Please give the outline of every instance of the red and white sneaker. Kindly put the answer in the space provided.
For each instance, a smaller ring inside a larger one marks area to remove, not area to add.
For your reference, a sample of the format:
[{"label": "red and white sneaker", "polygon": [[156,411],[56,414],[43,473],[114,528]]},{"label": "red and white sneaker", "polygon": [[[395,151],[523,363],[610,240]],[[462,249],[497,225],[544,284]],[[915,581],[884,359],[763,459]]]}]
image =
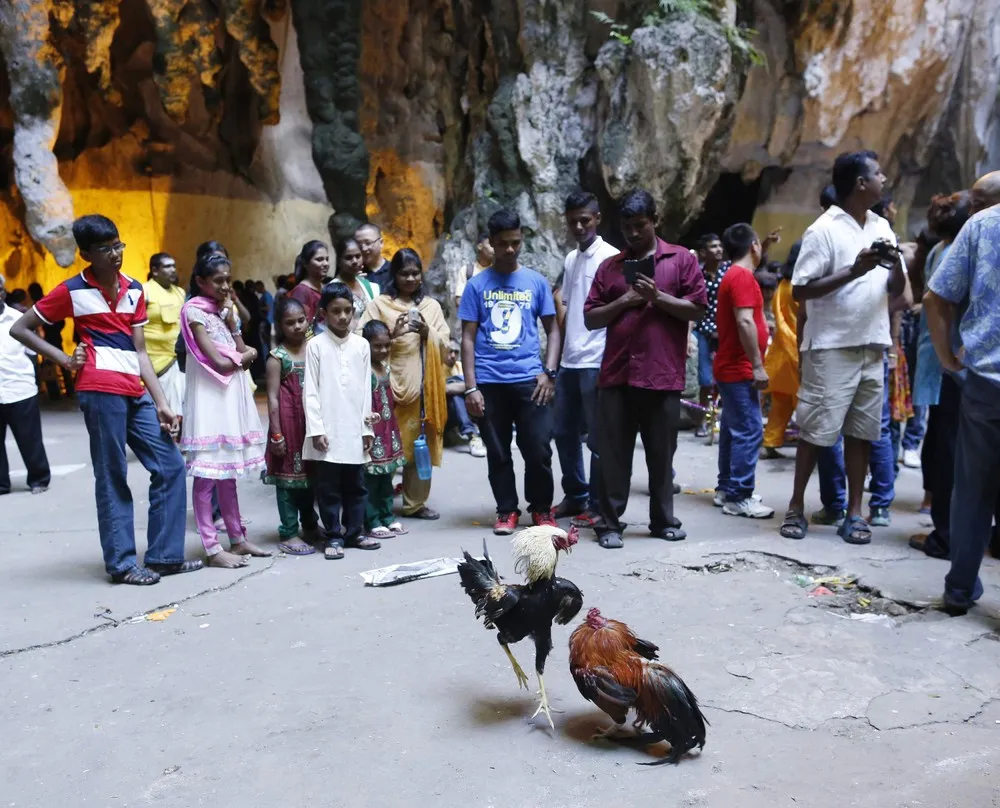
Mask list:
[{"label": "red and white sneaker", "polygon": [[511,535],[517,530],[519,515],[516,511],[511,513],[503,514],[498,515],[494,528],[494,534],[501,536]]},{"label": "red and white sneaker", "polygon": [[533,512],[532,515],[532,522],[534,526],[559,527],[552,510],[550,510],[543,513]]}]

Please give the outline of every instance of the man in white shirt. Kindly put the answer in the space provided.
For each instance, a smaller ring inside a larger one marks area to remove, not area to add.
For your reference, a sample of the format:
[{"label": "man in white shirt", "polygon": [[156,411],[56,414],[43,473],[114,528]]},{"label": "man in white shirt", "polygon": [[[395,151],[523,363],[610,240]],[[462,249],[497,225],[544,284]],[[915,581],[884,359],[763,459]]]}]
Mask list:
[{"label": "man in white shirt", "polygon": [[[576,527],[594,527],[599,512],[598,491],[600,476],[596,423],[597,403],[597,382],[605,345],[605,329],[589,331],[584,324],[584,306],[599,265],[621,252],[596,234],[601,218],[598,202],[593,193],[578,191],[567,197],[565,215],[569,232],[578,245],[565,259],[561,292],[565,310],[563,349],[555,397],[555,440],[562,471],[563,499],[554,512],[557,518],[571,516]],[[581,437],[585,433],[591,454],[589,487],[584,467]]]},{"label": "man in white shirt", "polygon": [[43,442],[34,363],[22,344],[10,336],[11,326],[21,317],[21,313],[6,304],[6,281],[0,275],[0,494],[10,493],[11,485],[5,443],[7,430],[9,426],[27,469],[27,484],[33,494],[46,492],[50,481],[50,471]]},{"label": "man in white shirt", "polygon": [[871,443],[879,440],[884,396],[883,356],[891,344],[888,307],[889,297],[904,293],[905,272],[890,224],[868,209],[882,198],[885,179],[874,151],[841,154],[834,163],[833,180],[838,200],[806,231],[792,277],[793,295],[798,302],[807,301],[808,315],[800,342],[801,379],[797,417],[800,429],[793,493],[780,532],[786,538],[803,539],[809,526],[804,515],[804,493],[821,448],[834,446],[842,430],[845,438],[845,463],[848,481],[847,517],[837,532],[848,544],[869,544],[872,530],[861,514],[861,502]]},{"label": "man in white shirt", "polygon": [[494,253],[489,237],[488,231],[483,231],[479,235],[476,245],[476,259],[470,263],[461,266],[454,272],[452,280],[454,303],[457,310],[468,281],[493,265]]}]

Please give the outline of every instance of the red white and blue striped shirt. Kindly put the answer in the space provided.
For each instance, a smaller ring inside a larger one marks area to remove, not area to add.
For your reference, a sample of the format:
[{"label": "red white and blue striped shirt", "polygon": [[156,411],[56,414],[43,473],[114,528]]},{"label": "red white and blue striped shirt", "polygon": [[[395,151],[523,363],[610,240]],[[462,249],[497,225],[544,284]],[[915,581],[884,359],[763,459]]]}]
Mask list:
[{"label": "red white and blue striped shirt", "polygon": [[145,392],[140,377],[138,356],[133,339],[133,329],[147,322],[145,294],[140,282],[120,273],[118,299],[114,302],[96,281],[89,267],[80,274],[61,283],[34,306],[34,311],[47,324],[72,317],[82,342],[87,349],[86,362],[77,375],[76,389],[139,397]]}]

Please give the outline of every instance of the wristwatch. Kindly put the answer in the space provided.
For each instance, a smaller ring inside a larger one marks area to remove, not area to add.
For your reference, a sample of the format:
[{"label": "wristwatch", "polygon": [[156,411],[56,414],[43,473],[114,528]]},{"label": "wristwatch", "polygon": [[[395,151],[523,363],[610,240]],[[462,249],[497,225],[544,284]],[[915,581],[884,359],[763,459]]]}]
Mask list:
[{"label": "wristwatch", "polygon": [[558,373],[558,369],[553,369],[545,368],[544,370],[545,374],[549,377],[550,380],[555,381]]}]

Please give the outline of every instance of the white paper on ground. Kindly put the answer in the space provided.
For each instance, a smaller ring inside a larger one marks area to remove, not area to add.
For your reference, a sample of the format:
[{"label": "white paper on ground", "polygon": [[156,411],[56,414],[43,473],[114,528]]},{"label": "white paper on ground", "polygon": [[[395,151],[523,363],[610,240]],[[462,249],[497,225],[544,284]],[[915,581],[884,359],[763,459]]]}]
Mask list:
[{"label": "white paper on ground", "polygon": [[437,558],[420,561],[393,565],[360,573],[366,586],[381,587],[395,585],[425,578],[430,578],[457,573],[457,567],[462,559],[454,558]]}]

